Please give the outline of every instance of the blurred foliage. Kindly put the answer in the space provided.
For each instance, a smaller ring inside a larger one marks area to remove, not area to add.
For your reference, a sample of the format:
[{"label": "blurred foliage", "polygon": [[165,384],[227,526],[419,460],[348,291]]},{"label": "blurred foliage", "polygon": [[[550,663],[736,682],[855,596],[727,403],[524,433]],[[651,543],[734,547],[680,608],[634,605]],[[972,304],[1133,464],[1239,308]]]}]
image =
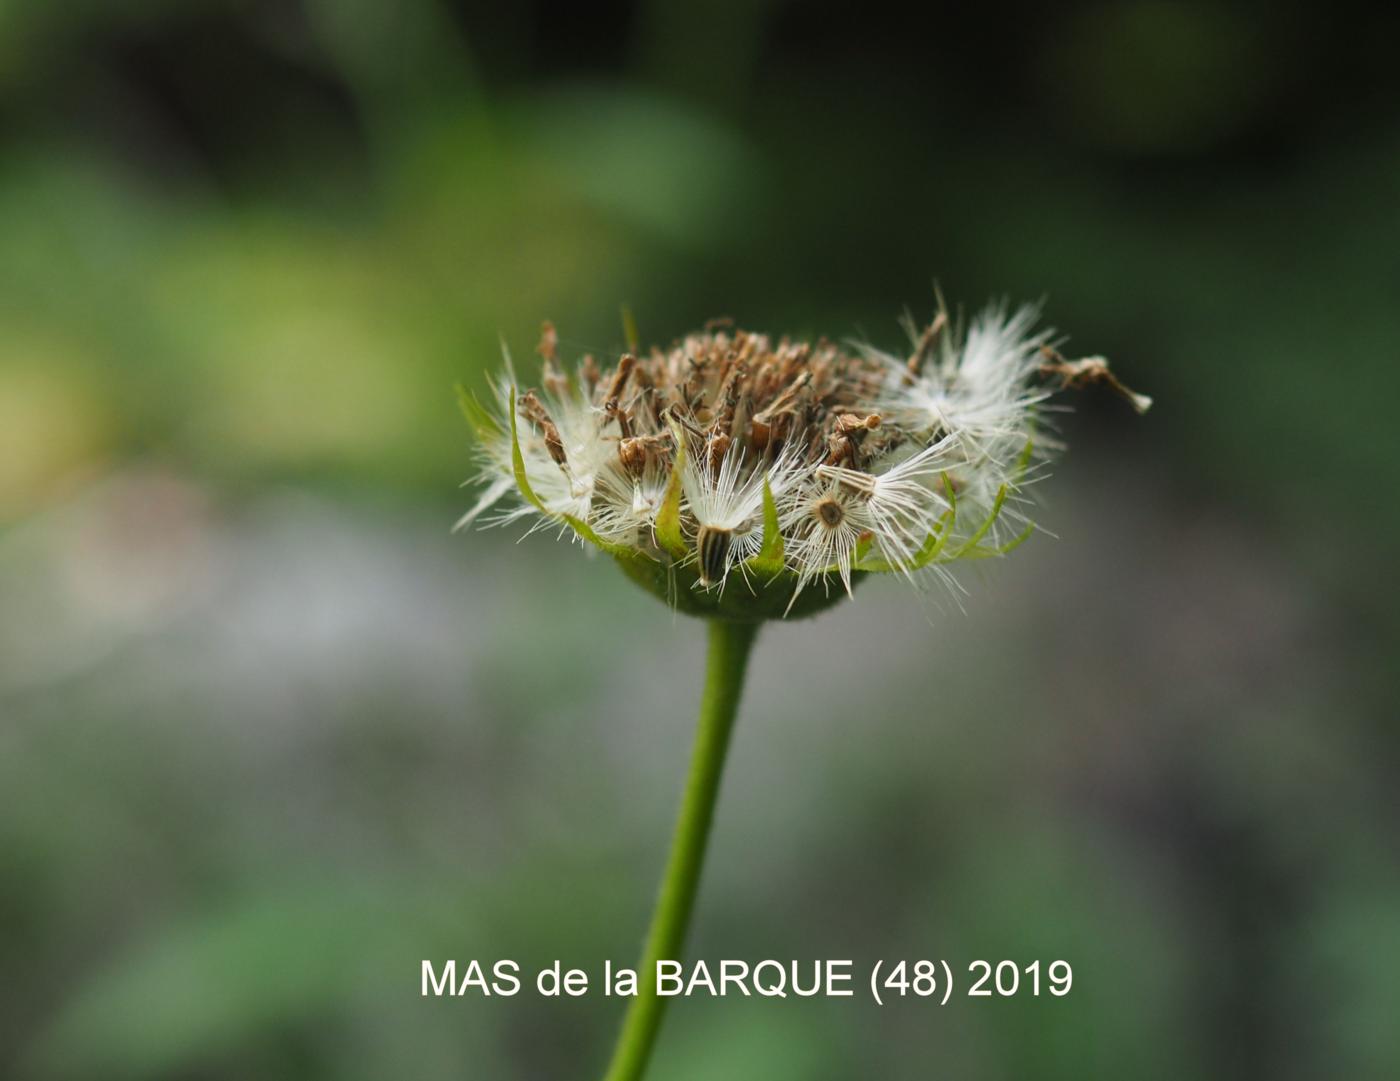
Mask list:
[{"label": "blurred foliage", "polygon": [[555,320],[568,353],[619,348],[626,302],[648,341],[666,341],[719,313],[761,329],[898,341],[897,314],[929,309],[934,276],[954,301],[1046,298],[1046,317],[1158,399],[1144,423],[1084,400],[1053,521],[1068,538],[976,590],[975,619],[930,628],[882,594],[767,646],[704,897],[696,949],[709,956],[1066,955],[1077,965],[1072,999],[951,1008],[694,1001],[672,1012],[657,1077],[1391,1077],[1400,1069],[1393,680],[1394,604],[1384,561],[1400,535],[1393,407],[1400,393],[1400,80],[1390,51],[1398,16],[1373,8],[1174,0],[928,9],[776,3],[590,5],[256,0],[8,1],[0,10],[0,1075],[37,1078],[588,1077],[602,1059],[616,1013],[610,1001],[421,1002],[418,959],[476,954],[592,966],[631,958],[665,837],[697,677],[651,604],[572,551],[445,538],[471,459],[450,389],[498,363],[503,340],[525,367],[542,318]]}]

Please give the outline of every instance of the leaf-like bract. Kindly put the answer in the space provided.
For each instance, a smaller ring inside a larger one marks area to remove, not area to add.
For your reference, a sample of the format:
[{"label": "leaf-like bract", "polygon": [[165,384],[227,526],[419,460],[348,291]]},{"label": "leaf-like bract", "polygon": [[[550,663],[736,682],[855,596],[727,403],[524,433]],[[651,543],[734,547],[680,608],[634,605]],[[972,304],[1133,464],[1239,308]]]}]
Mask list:
[{"label": "leaf-like bract", "polygon": [[784,565],[784,543],[780,528],[776,504],[768,478],[765,476],[763,483],[763,511],[764,529],[762,546],[759,552],[748,561],[748,566],[760,575],[776,575],[782,572]]},{"label": "leaf-like bract", "polygon": [[490,412],[477,401],[473,393],[467,390],[465,386],[459,383],[456,388],[459,407],[479,441],[483,443],[492,442],[501,435],[501,429],[498,421]]},{"label": "leaf-like bract", "polygon": [[682,492],[682,475],[686,460],[686,443],[683,433],[673,427],[672,435],[677,445],[677,452],[657,516],[655,526],[655,535],[658,544],[677,560],[684,558],[687,550],[681,528],[680,507]]}]

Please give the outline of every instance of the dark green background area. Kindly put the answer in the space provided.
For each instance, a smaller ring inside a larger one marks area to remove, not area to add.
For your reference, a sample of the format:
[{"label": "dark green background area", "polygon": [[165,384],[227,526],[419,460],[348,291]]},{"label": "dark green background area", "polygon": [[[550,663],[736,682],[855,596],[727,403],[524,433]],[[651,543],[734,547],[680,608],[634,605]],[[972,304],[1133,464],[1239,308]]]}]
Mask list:
[{"label": "dark green background area", "polygon": [[421,958],[632,963],[685,769],[704,635],[576,547],[508,530],[449,536],[473,465],[451,384],[481,385],[505,341],[527,369],[542,318],[555,320],[566,355],[618,349],[625,302],[648,341],[666,342],[719,314],[753,328],[901,345],[900,313],[930,314],[935,280],[954,304],[1039,300],[1070,354],[1101,353],[1158,403],[1142,420],[1105,394],[1081,395],[1061,423],[1070,451],[1043,487],[1045,536],[928,599],[881,580],[819,620],[767,629],[758,647],[691,941],[703,958],[934,958],[1072,962],[1069,998],[899,1003],[691,999],[673,1009],[654,1064],[655,1079],[1391,1078],[1400,1073],[1400,898],[1391,559],[1400,533],[1394,406],[1400,398],[1400,20],[1359,7],[1174,2],[971,5],[913,15],[894,5],[301,3],[12,1],[0,7],[0,1076],[27,1079],[593,1078],[602,1068],[618,1017],[617,999],[423,1001]]}]

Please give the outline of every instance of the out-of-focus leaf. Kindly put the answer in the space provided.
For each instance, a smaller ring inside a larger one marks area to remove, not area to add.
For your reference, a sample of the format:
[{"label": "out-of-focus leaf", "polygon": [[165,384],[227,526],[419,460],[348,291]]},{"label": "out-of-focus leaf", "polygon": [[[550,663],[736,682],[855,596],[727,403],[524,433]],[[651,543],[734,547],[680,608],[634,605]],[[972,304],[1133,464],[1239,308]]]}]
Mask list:
[{"label": "out-of-focus leaf", "polygon": [[[180,925],[163,927],[158,938],[88,978],[25,1052],[25,1063],[35,1077],[129,1079],[176,1076],[213,1056],[303,1021],[332,1014],[367,991],[382,995],[392,957],[401,950],[412,956],[412,944],[401,941],[404,911],[341,889],[298,887],[252,896]],[[409,994],[417,991],[416,967],[407,980]]]}]

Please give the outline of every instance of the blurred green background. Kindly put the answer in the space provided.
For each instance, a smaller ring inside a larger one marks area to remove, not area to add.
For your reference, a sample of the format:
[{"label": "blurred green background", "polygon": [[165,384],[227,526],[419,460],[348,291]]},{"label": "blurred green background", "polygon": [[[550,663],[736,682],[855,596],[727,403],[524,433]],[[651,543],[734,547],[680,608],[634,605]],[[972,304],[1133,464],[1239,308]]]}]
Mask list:
[{"label": "blurred green background", "polygon": [[619,347],[621,302],[662,343],[721,313],[754,328],[900,343],[899,312],[929,313],[935,277],[954,302],[1040,298],[1074,354],[1104,353],[1159,405],[1142,421],[1107,396],[1083,395],[1063,425],[1072,450],[1047,486],[1043,537],[932,608],[885,582],[815,623],[772,629],[760,643],[691,943],[700,957],[1069,959],[1076,979],[1069,998],[894,1003],[693,999],[673,1009],[654,1064],[656,1079],[1392,1078],[1400,1075],[1400,866],[1391,556],[1400,533],[1394,406],[1400,398],[1400,19],[1361,7],[1189,2],[931,7],[775,3],[512,4],[10,0],[0,5],[0,1076],[27,1079],[593,1078],[602,1068],[618,1014],[617,999],[420,1000],[421,958],[631,963],[646,918],[688,752],[704,635],[574,548],[499,531],[452,537],[471,451],[450,387],[498,364],[501,338],[528,358],[543,317],[557,321],[566,354]]}]

